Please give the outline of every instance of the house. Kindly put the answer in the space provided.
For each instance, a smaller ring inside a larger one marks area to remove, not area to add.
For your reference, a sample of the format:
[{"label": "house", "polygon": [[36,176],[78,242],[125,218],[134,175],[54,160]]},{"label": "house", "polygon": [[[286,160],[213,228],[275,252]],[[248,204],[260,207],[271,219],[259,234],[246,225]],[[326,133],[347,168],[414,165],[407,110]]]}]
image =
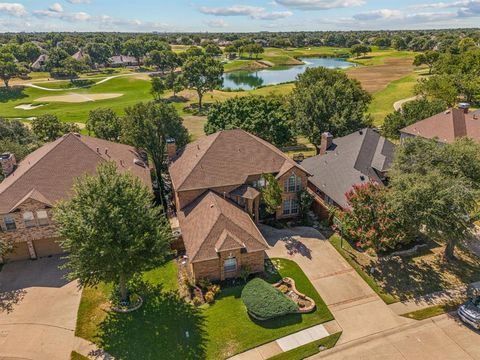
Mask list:
[{"label": "house", "polygon": [[113,67],[122,67],[133,66],[137,66],[139,65],[137,60],[135,57],[131,56],[120,55],[116,55],[111,57],[110,56],[108,66]]},{"label": "house", "polygon": [[320,150],[320,154],[302,161],[301,165],[312,175],[308,180],[308,191],[315,197],[314,210],[322,217],[326,217],[328,213],[328,207],[333,205],[344,209],[348,208],[346,193],[352,189],[353,185],[365,183],[371,181],[381,184],[386,184],[388,177],[387,173],[394,158],[395,145],[380,135],[377,129],[366,128],[343,137],[335,139],[328,133],[322,134]]},{"label": "house", "polygon": [[443,112],[408,126],[400,130],[401,137],[401,141],[411,137],[421,137],[429,139],[436,139],[440,142],[445,143],[452,143],[455,139],[465,137],[480,141],[480,112],[470,112],[468,104],[460,104],[460,108],[451,108]]},{"label": "house", "polygon": [[307,186],[308,172],[278,149],[269,143],[240,129],[222,131],[199,139],[187,145],[177,153],[169,168],[174,194],[174,201],[190,270],[195,280],[206,277],[212,280],[222,280],[239,275],[242,267],[248,266],[252,272],[263,272],[265,250],[269,247],[257,227],[263,205],[262,196],[262,188],[266,185],[263,174],[273,174],[279,183],[282,190],[282,204],[276,212],[277,219],[286,219],[298,216],[297,192]]},{"label": "house", "polygon": [[31,66],[32,71],[44,71],[46,68],[46,64],[48,60],[48,55],[46,54],[41,54],[37,59]]},{"label": "house", "polygon": [[6,255],[5,260],[14,260],[33,259],[63,252],[58,243],[57,227],[52,218],[52,207],[60,200],[69,199],[74,179],[85,174],[94,174],[98,165],[105,161],[114,161],[121,172],[131,172],[140,178],[146,186],[151,187],[150,171],[143,157],[133,147],[96,138],[71,133],[45,145],[28,155],[24,160],[17,164],[13,155],[7,154],[0,155],[0,162],[7,177],[0,184],[0,240],[14,242],[14,251]]},{"label": "house", "polygon": [[78,61],[83,61],[87,59],[88,55],[84,53],[82,49],[79,49],[76,53],[72,55],[72,58]]}]

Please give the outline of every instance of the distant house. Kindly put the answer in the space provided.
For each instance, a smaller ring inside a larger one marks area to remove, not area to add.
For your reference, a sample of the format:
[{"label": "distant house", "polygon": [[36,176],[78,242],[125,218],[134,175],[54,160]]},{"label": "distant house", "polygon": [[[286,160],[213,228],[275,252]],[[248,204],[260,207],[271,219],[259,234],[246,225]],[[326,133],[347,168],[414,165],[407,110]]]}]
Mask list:
[{"label": "distant house", "polygon": [[401,138],[402,141],[411,137],[421,137],[429,139],[436,139],[440,142],[445,143],[452,143],[455,139],[465,137],[480,141],[480,114],[478,111],[470,112],[467,104],[460,104],[460,108],[451,108],[443,112],[408,126],[400,130]]},{"label": "distant house", "polygon": [[78,61],[82,61],[87,59],[88,55],[81,49],[76,52],[76,53],[72,55],[72,58]]},{"label": "distant house", "polygon": [[132,56],[120,55],[116,55],[111,57],[110,56],[108,66],[116,68],[120,67],[139,66],[138,62],[136,58]]},{"label": "distant house", "polygon": [[69,199],[74,179],[85,174],[94,174],[98,165],[105,161],[115,161],[120,172],[130,172],[140,178],[147,187],[151,188],[150,172],[141,155],[133,147],[96,138],[71,133],[45,145],[28,155],[24,160],[17,164],[13,155],[8,153],[0,155],[0,164],[7,177],[0,184],[0,241],[14,241],[14,250],[2,260],[18,260],[31,259],[61,253],[62,250],[58,243],[57,227],[52,218],[52,207],[60,200]]},{"label": "distant house", "polygon": [[274,175],[282,190],[282,203],[275,214],[278,219],[297,218],[299,211],[296,192],[307,187],[308,172],[278,149],[269,143],[242,130],[235,129],[222,131],[199,139],[187,145],[177,153],[169,167],[179,224],[191,274],[195,280],[206,278],[213,280],[221,280],[239,276],[242,268],[247,267],[253,272],[263,272],[265,251],[269,247],[255,224],[260,220],[260,209],[263,205],[262,190],[265,185],[264,173]]},{"label": "distant house", "polygon": [[37,59],[31,66],[32,71],[45,71],[46,69],[46,64],[48,60],[48,55],[46,54],[41,54]]},{"label": "distant house", "polygon": [[386,184],[388,177],[387,173],[394,158],[395,145],[380,135],[376,129],[367,128],[334,140],[330,133],[322,134],[320,150],[320,154],[302,161],[301,165],[312,175],[308,180],[308,189],[315,199],[314,208],[319,215],[323,217],[327,215],[328,207],[333,205],[344,209],[348,208],[346,193],[352,189],[353,185],[374,181],[379,184]]}]

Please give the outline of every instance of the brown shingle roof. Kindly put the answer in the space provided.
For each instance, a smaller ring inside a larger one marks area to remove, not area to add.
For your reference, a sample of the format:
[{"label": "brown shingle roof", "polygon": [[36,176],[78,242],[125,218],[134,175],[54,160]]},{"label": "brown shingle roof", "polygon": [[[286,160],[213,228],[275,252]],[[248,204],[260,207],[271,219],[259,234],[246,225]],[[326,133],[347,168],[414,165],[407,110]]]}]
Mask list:
[{"label": "brown shingle roof", "polygon": [[202,138],[187,145],[179,154],[169,169],[173,185],[176,191],[212,188],[221,186],[240,185],[244,183],[249,175],[260,175],[264,173],[279,173],[284,172],[293,167],[297,167],[306,172],[305,170],[273,145],[249,133],[239,129],[221,131]]},{"label": "brown shingle roof", "polygon": [[449,143],[453,142],[455,138],[468,137],[478,141],[480,141],[480,117],[474,113],[465,114],[462,109],[453,108],[428,118],[420,121],[406,127],[401,130],[402,133],[418,136],[430,139],[437,138],[442,142]]},{"label": "brown shingle roof", "polygon": [[71,133],[43,146],[27,156],[18,166],[16,170],[0,184],[0,214],[9,212],[28,198],[32,198],[48,204],[54,204],[57,200],[69,198],[74,179],[87,173],[94,173],[98,164],[104,161],[115,161],[121,172],[130,171],[141,179],[147,186],[151,187],[150,173],[148,167],[143,167],[133,162],[140,157],[133,147],[96,138]]},{"label": "brown shingle roof", "polygon": [[187,254],[191,262],[197,262],[218,258],[218,251],[226,251],[234,249],[243,248],[248,252],[262,251],[268,249],[268,245],[260,232],[248,214],[235,204],[229,200],[212,191],[207,191],[181,211],[177,213]]}]

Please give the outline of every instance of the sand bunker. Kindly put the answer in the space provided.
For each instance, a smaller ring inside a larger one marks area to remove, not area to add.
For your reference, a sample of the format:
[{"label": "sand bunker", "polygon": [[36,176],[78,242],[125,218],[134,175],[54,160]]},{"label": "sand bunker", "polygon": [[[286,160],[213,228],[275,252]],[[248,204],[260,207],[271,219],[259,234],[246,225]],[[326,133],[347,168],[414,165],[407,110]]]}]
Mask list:
[{"label": "sand bunker", "polygon": [[38,108],[42,106],[44,106],[44,104],[40,104],[36,105],[32,104],[22,104],[14,107],[16,108],[14,109],[31,110]]},{"label": "sand bunker", "polygon": [[120,93],[110,93],[88,94],[80,94],[72,93],[67,95],[53,96],[49,96],[36,99],[35,101],[40,102],[57,102],[74,103],[78,103],[110,99],[122,96],[124,95]]}]

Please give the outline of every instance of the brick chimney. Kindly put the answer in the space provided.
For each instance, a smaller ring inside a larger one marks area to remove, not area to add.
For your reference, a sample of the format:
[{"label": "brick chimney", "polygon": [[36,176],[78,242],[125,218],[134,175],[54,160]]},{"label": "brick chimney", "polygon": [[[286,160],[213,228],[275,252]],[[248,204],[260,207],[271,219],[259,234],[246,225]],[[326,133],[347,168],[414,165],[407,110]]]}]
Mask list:
[{"label": "brick chimney", "polygon": [[469,113],[470,104],[465,102],[461,102],[463,103],[459,103],[458,108],[462,110],[463,110],[464,113],[467,114]]},{"label": "brick chimney", "polygon": [[176,144],[176,140],[173,138],[168,138],[166,139],[167,149],[167,155],[169,160],[173,159],[175,157],[177,150]]},{"label": "brick chimney", "polygon": [[0,155],[0,163],[2,170],[3,174],[6,176],[10,175],[14,170],[16,165],[16,160],[14,154],[10,153],[7,152]]},{"label": "brick chimney", "polygon": [[320,155],[324,155],[333,143],[333,135],[328,132],[323,132],[321,136],[320,151]]}]

